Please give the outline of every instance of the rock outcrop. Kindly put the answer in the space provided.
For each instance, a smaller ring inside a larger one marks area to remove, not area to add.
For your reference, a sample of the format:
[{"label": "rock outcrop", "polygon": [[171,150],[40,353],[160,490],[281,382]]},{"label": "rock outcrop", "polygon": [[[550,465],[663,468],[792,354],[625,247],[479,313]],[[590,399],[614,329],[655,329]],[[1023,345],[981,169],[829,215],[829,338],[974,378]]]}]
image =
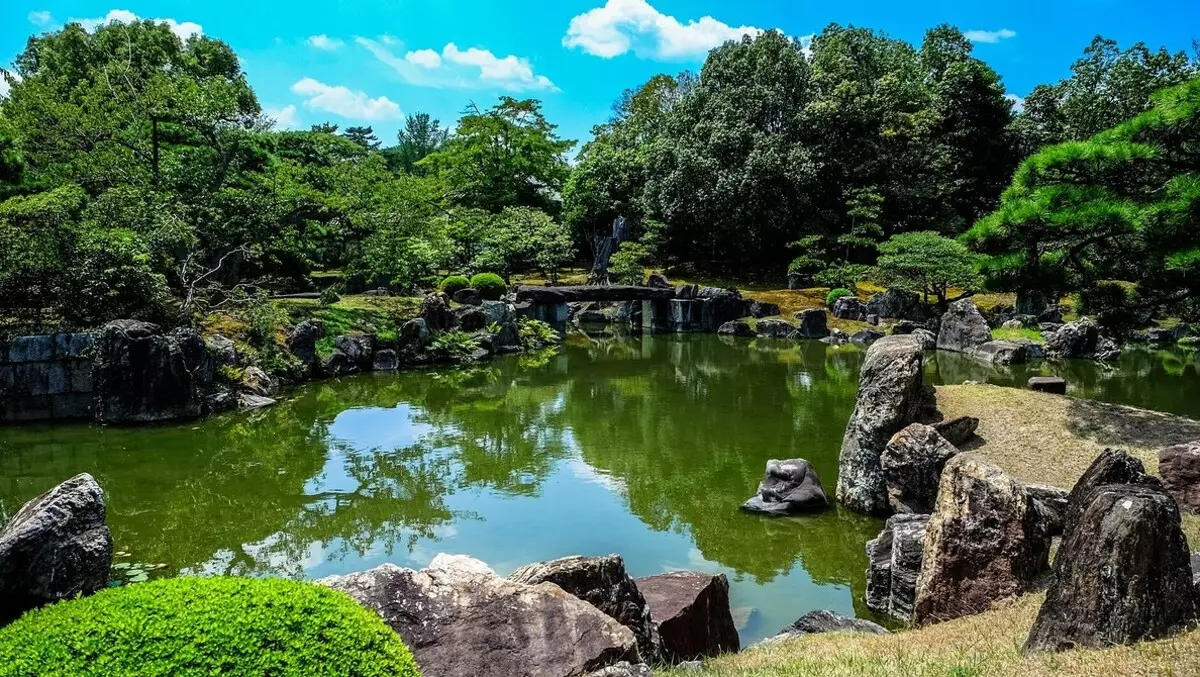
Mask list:
[{"label": "rock outcrop", "polygon": [[881,457],[881,464],[887,488],[889,506],[895,513],[931,513],[937,496],[941,473],[947,462],[959,453],[958,449],[939,434],[933,427],[915,422],[901,430],[889,441]]},{"label": "rock outcrop", "polygon": [[476,559],[438,555],[426,570],[414,571],[387,564],[368,571],[323,579],[317,583],[345,592],[367,608],[376,611],[391,628],[398,633],[412,651],[424,677],[475,677],[479,675],[526,675],[532,677],[566,677],[585,674],[625,661],[634,664],[641,662],[633,632],[615,620],[553,584],[526,585],[498,577]]},{"label": "rock outcrop", "polygon": [[664,659],[678,663],[737,651],[740,647],[740,640],[730,611],[728,582],[724,574],[714,575],[695,572],[674,572],[636,580],[637,586],[649,604],[652,620],[658,625]]},{"label": "rock outcrop", "polygon": [[1100,361],[1114,361],[1120,358],[1121,351],[1113,340],[1102,335],[1098,326],[1087,317],[1061,326],[1048,337],[1046,348],[1050,356],[1060,358],[1090,359]]},{"label": "rock outcrop", "polygon": [[828,501],[816,471],[808,461],[803,459],[782,460],[770,460],[767,465],[765,476],[758,488],[757,494],[741,506],[744,511],[780,515],[812,512],[825,509],[828,505]]},{"label": "rock outcrop", "polygon": [[871,297],[865,305],[865,313],[876,315],[881,318],[890,319],[901,319],[916,322],[924,322],[932,315],[928,305],[922,302],[917,294],[897,289],[889,289]]},{"label": "rock outcrop", "polygon": [[916,597],[916,588],[924,557],[924,542],[930,515],[914,514],[899,514],[889,518],[880,534],[867,544],[868,561],[866,603],[870,610],[908,622],[912,620]]},{"label": "rock outcrop", "polygon": [[886,485],[879,459],[891,437],[909,424],[917,420],[928,400],[922,385],[922,350],[916,339],[904,335],[885,337],[875,342],[867,352],[860,373],[856,404],[847,426],[840,453],[837,499],[850,510],[870,514],[885,514],[888,510]]},{"label": "rock outcrop", "polygon": [[81,473],[25,504],[0,532],[0,625],[4,625],[26,611],[47,604],[98,591],[106,586],[113,555],[112,539],[106,523],[106,509],[103,491],[91,475]]},{"label": "rock outcrop", "polygon": [[100,342],[100,355],[94,369],[96,392],[96,420],[107,423],[141,423],[198,417],[202,413],[204,384],[202,374],[213,371],[204,367],[209,357],[204,342],[195,330],[179,329],[164,334],[158,325],[135,320],[116,320],[105,325]]},{"label": "rock outcrop", "polygon": [[997,467],[972,454],[961,454],[950,461],[944,470],[935,510],[929,522],[922,569],[918,582],[914,621],[919,624],[935,623],[988,610],[996,603],[1032,590],[1047,571],[1050,539],[1044,531],[1027,490]]},{"label": "rock outcrop", "polygon": [[937,340],[937,349],[955,352],[972,353],[977,349],[992,340],[991,329],[987,321],[979,311],[971,298],[965,298],[952,303],[942,318]]},{"label": "rock outcrop", "polygon": [[799,321],[799,333],[800,337],[810,339],[819,339],[824,338],[830,335],[828,324],[827,314],[825,310],[818,308],[809,308],[796,313],[796,316]]},{"label": "rock outcrop", "polygon": [[836,300],[832,309],[833,316],[840,319],[859,321],[865,321],[866,315],[866,310],[864,305],[861,300],[854,296],[845,296]]},{"label": "rock outcrop", "polygon": [[798,330],[793,324],[785,320],[777,319],[766,319],[757,321],[757,335],[764,338],[783,339],[794,339],[798,337]]},{"label": "rock outcrop", "polygon": [[1181,508],[1195,512],[1200,510],[1200,440],[1188,443],[1166,447],[1159,454],[1159,474],[1166,489],[1176,500]]}]

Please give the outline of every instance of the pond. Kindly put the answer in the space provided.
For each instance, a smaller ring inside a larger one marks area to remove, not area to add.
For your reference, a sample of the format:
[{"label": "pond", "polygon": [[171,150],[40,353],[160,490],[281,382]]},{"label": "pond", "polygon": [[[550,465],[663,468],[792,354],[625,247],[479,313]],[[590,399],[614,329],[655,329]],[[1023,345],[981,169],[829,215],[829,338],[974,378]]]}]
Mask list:
[{"label": "pond", "polygon": [[[769,458],[806,457],[813,462],[832,497],[842,433],[853,403],[862,352],[852,346],[833,348],[818,342],[735,341],[710,335],[622,336],[573,334],[557,354],[513,357],[466,369],[359,376],[307,385],[266,411],[225,415],[182,425],[130,428],[70,425],[0,429],[0,518],[6,519],[25,501],[77,472],[92,472],[107,491],[111,528],[124,572],[154,569],[149,575],[220,574],[318,577],[370,568],[388,561],[418,569],[440,552],[470,554],[505,574],[526,563],[568,555],[621,553],[634,577],[682,569],[727,573],[744,644],[769,635],[809,610],[823,608],[865,616],[865,543],[876,535],[882,522],[836,509],[812,517],[777,519],[742,514],[737,507],[753,493]],[[1200,416],[1200,372],[1190,357],[1160,352],[1129,352],[1119,366],[1061,363],[1001,372],[958,356],[940,354],[928,361],[928,382],[988,381],[1022,385],[1031,373],[1064,373],[1077,395]]]}]

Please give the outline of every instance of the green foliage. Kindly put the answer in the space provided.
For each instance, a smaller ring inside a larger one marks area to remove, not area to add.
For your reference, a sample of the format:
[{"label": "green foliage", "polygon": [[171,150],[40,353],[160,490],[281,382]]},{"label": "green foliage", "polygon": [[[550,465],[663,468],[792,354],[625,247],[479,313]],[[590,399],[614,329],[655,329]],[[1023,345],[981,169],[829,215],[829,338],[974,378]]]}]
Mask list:
[{"label": "green foliage", "polygon": [[961,243],[933,232],[924,231],[897,235],[879,247],[879,256],[873,275],[874,280],[887,286],[923,295],[927,301],[932,294],[940,304],[946,303],[949,288],[954,287],[964,291],[976,291],[984,281],[977,270],[976,257]]},{"label": "green foliage", "polygon": [[498,300],[504,295],[507,290],[507,285],[501,277],[493,273],[479,273],[471,277],[470,286],[479,291],[482,298],[489,300]]},{"label": "green foliage", "polygon": [[479,348],[479,344],[469,333],[456,329],[439,332],[433,339],[431,347],[434,351],[442,354],[453,361],[465,362],[470,360],[474,351]]},{"label": "green foliage", "polygon": [[609,272],[612,281],[621,284],[641,285],[644,280],[644,265],[649,257],[649,250],[639,242],[632,240],[627,240],[620,244],[610,259]]},{"label": "green foliage", "polygon": [[451,275],[444,278],[438,285],[439,290],[451,296],[458,292],[471,286],[469,279],[461,275]]},{"label": "green foliage", "polygon": [[440,150],[447,141],[449,130],[441,128],[440,122],[426,113],[419,113],[405,117],[405,126],[398,133],[398,142],[396,146],[385,149],[383,153],[391,170],[411,174],[422,174],[426,168],[419,165],[420,161],[431,154]]},{"label": "green foliage", "polygon": [[281,674],[418,677],[419,673],[411,655],[398,636],[374,613],[362,607],[345,594],[313,584],[276,579],[198,578],[185,577],[111,588],[85,598],[62,602],[28,613],[0,631],[0,676],[151,676],[215,674]]},{"label": "green foliage", "polygon": [[524,349],[532,351],[561,342],[561,337],[551,326],[543,321],[529,318],[521,318],[518,329],[521,344]]},{"label": "green foliage", "polygon": [[575,255],[569,232],[563,225],[541,210],[519,206],[505,208],[498,214],[485,216],[478,214],[472,215],[474,223],[469,225],[475,245],[475,251],[469,266],[478,270],[496,271],[506,276],[521,270],[539,270],[551,274],[569,261]]},{"label": "green foliage", "polygon": [[826,303],[828,307],[832,308],[840,298],[854,296],[854,294],[851,290],[844,288],[834,288],[829,291],[826,297]]}]

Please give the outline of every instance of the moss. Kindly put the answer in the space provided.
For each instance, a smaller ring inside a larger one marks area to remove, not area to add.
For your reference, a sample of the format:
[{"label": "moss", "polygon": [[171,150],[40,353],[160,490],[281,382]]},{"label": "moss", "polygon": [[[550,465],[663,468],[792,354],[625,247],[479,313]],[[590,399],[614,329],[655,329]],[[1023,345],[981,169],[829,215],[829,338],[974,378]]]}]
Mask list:
[{"label": "moss", "polygon": [[1043,345],[1046,341],[1038,330],[1026,328],[997,328],[992,331],[992,336],[994,340],[1003,341],[1008,341],[1029,340]]},{"label": "moss", "polygon": [[0,676],[43,676],[294,675],[418,677],[415,661],[399,637],[374,614],[340,592],[311,584],[277,579],[210,578],[176,578],[108,589],[90,597],[63,602],[28,613],[0,631]]},{"label": "moss", "polygon": [[438,286],[439,290],[451,296],[463,289],[470,287],[470,281],[465,276],[459,275],[450,275],[441,280]]}]

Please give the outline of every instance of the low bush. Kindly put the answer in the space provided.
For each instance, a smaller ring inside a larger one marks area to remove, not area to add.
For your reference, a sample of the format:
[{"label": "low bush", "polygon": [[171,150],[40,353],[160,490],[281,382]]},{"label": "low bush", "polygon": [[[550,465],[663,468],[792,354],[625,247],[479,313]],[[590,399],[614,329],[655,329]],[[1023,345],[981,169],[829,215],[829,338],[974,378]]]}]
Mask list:
[{"label": "low bush", "polygon": [[831,309],[841,297],[854,296],[853,292],[845,288],[834,288],[827,293],[826,302]]},{"label": "low bush", "polygon": [[470,281],[470,286],[479,291],[482,298],[489,300],[499,300],[507,290],[507,286],[501,277],[493,273],[480,273],[473,276]]},{"label": "low bush", "polygon": [[443,279],[438,286],[439,290],[451,296],[461,290],[471,286],[470,281],[465,276],[459,275],[451,275]]},{"label": "low bush", "polygon": [[520,321],[519,330],[519,335],[522,347],[527,350],[534,350],[559,343],[562,339],[559,335],[550,325],[543,321],[534,319],[525,318]]},{"label": "low bush", "polygon": [[93,596],[62,602],[28,613],[0,631],[0,676],[63,676],[276,675],[419,677],[413,657],[400,639],[381,619],[343,593],[312,584],[279,579],[216,578],[177,578],[106,589]]},{"label": "low bush", "polygon": [[328,286],[320,294],[319,301],[319,305],[324,306],[330,306],[335,304],[341,300],[341,296],[336,286]]},{"label": "low bush", "polygon": [[456,328],[438,334],[434,337],[431,346],[435,351],[442,352],[451,359],[462,362],[468,361],[479,346],[478,342],[469,334]]}]

